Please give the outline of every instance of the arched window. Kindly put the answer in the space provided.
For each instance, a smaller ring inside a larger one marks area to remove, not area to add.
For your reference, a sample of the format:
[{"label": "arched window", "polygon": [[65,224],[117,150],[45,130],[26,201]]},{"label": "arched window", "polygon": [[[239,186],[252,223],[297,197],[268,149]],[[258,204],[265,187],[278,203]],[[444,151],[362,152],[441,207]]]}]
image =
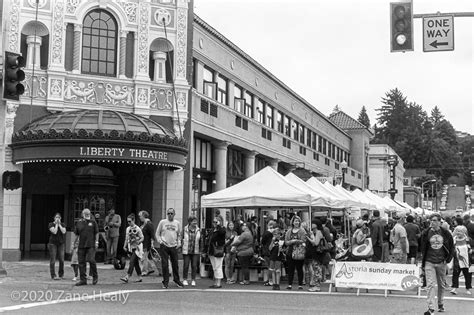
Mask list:
[{"label": "arched window", "polygon": [[113,16],[104,10],[97,9],[90,12],[85,16],[83,24],[82,59],[82,73],[105,76],[116,76],[116,69],[117,33],[117,23]]}]

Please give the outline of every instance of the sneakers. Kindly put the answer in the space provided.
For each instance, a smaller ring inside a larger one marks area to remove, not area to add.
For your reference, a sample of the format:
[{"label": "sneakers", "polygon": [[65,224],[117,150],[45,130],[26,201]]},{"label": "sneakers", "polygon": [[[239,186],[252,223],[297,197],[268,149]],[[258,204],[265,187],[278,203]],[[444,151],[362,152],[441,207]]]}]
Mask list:
[{"label": "sneakers", "polygon": [[237,282],[234,280],[230,279],[229,281],[228,279],[226,283],[229,284],[234,284]]},{"label": "sneakers", "polygon": [[276,284],[274,284],[272,290],[280,290],[280,285]]},{"label": "sneakers", "polygon": [[174,281],[174,282],[177,286],[179,288],[183,288],[184,287],[182,282],[178,280],[179,281]]},{"label": "sneakers", "polygon": [[298,286],[298,290],[303,290],[303,286],[299,285],[301,286]]},{"label": "sneakers", "polygon": [[319,292],[321,291],[320,287],[312,286],[314,287],[310,287],[308,290],[308,291],[313,292]]},{"label": "sneakers", "polygon": [[184,286],[188,286],[189,284],[187,280],[183,280],[183,282],[182,282]]},{"label": "sneakers", "polygon": [[56,280],[61,280],[61,278],[57,276],[53,276],[55,277],[52,277],[52,279],[58,281]]},{"label": "sneakers", "polygon": [[286,289],[288,290],[292,290],[292,285],[288,285]]},{"label": "sneakers", "polygon": [[271,283],[267,281],[266,283],[265,281],[263,285],[266,286],[272,286],[272,284]]},{"label": "sneakers", "polygon": [[191,282],[191,286],[196,286],[196,284],[195,280],[192,280]]},{"label": "sneakers", "polygon": [[168,289],[168,283],[162,282],[162,288],[164,289]]},{"label": "sneakers", "polygon": [[135,283],[141,283],[143,281],[141,277],[136,280],[135,279]]},{"label": "sneakers", "polygon": [[456,288],[453,288],[450,292],[451,294],[456,295],[457,293]]},{"label": "sneakers", "polygon": [[78,279],[79,278],[75,277],[71,280],[73,281],[77,281]]},{"label": "sneakers", "polygon": [[435,313],[435,310],[433,309],[429,309],[423,314],[426,315],[431,315]]},{"label": "sneakers", "polygon": [[472,294],[470,290],[468,290],[470,289],[466,290],[466,294],[469,295],[471,295]]},{"label": "sneakers", "polygon": [[128,277],[126,276],[123,277],[119,279],[125,283],[128,283]]},{"label": "sneakers", "polygon": [[439,304],[438,307],[438,312],[445,312],[444,305],[443,304]]},{"label": "sneakers", "polygon": [[243,285],[248,285],[251,283],[248,281],[242,281],[238,284]]}]

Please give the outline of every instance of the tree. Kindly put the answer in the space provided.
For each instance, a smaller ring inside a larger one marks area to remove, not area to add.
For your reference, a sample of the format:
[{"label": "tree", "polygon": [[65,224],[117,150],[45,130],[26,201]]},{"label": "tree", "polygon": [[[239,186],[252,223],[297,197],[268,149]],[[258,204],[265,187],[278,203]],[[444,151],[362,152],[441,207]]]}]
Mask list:
[{"label": "tree", "polygon": [[431,118],[430,118],[433,124],[434,125],[435,125],[440,122],[440,121],[444,119],[444,117],[441,113],[440,109],[436,106],[432,109],[431,114]]},{"label": "tree", "polygon": [[358,121],[362,124],[368,128],[370,128],[370,121],[368,116],[367,113],[365,106],[362,106],[362,108],[359,114]]}]

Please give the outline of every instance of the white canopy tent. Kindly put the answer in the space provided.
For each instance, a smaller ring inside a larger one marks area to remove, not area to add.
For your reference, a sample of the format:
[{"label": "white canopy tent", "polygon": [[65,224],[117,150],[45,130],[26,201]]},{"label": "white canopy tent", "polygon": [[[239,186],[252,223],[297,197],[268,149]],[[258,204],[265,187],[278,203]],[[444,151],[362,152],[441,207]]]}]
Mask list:
[{"label": "white canopy tent", "polygon": [[360,200],[353,195],[348,191],[345,189],[340,185],[337,185],[333,187],[343,195],[347,197],[352,203],[352,207],[357,207],[366,209],[370,209],[371,205]]},{"label": "white canopy tent", "polygon": [[347,200],[348,199],[344,197],[339,194],[337,194],[322,183],[317,179],[314,177],[310,177],[306,182],[307,186],[308,185],[314,190],[321,192],[321,193],[329,198],[330,207],[335,208],[343,208],[350,207],[350,205]]},{"label": "white canopy tent", "polygon": [[318,191],[314,189],[296,175],[290,171],[285,177],[286,181],[287,180],[296,187],[303,191],[311,194],[313,198],[311,206],[330,207],[334,201],[330,196],[325,194],[324,191]]},{"label": "white canopy tent", "polygon": [[355,189],[355,190],[351,192],[357,199],[365,203],[370,205],[369,209],[371,210],[375,210],[384,211],[385,209],[385,207],[379,202],[381,201],[376,201],[372,199],[367,196],[359,189]]},{"label": "white canopy tent", "polygon": [[250,177],[235,185],[208,195],[201,197],[201,207],[206,208],[214,208],[219,207],[223,208],[242,207],[310,207],[312,203],[318,201],[308,191],[304,191],[293,185],[280,174],[271,167],[266,167]]}]

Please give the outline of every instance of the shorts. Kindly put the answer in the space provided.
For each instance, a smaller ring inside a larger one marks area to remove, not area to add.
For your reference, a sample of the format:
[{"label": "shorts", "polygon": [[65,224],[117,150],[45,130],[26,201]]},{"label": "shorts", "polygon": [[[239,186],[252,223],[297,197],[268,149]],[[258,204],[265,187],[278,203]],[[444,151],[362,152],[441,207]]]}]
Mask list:
[{"label": "shorts", "polygon": [[409,246],[409,252],[407,256],[408,260],[410,258],[415,258],[417,257],[418,247],[419,246],[415,245],[413,246]]},{"label": "shorts", "polygon": [[270,258],[271,257],[267,256],[262,257],[264,258],[264,266],[268,268],[269,268],[270,264]]},{"label": "shorts", "polygon": [[281,268],[281,263],[282,265],[281,261],[278,261],[270,260],[269,265],[269,270],[280,270]]}]

